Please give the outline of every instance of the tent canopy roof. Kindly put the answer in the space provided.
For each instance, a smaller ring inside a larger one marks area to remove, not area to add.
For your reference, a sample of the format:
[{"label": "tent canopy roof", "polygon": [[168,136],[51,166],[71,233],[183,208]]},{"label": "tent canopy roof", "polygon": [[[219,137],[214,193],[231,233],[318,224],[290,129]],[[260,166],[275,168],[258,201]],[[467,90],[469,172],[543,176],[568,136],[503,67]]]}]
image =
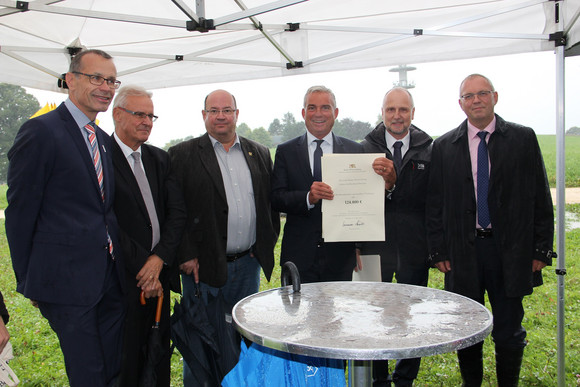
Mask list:
[{"label": "tent canopy roof", "polygon": [[222,0],[174,0],[170,1],[148,0],[41,0],[26,2],[0,0],[0,81],[34,88],[57,91],[57,78],[68,69],[72,52],[81,47],[102,49],[114,56],[119,78],[125,83],[138,83],[148,89],[374,67],[550,50],[556,46],[550,35],[562,30],[566,34],[568,47],[580,41],[580,32],[577,23],[580,7],[580,0],[550,1],[526,0],[412,0],[401,2],[366,0]]}]

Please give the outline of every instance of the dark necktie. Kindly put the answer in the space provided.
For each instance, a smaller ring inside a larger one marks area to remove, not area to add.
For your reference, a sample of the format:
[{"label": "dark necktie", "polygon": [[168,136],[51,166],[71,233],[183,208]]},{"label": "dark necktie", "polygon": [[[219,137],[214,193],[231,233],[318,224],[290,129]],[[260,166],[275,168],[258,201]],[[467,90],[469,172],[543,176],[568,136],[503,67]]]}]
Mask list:
[{"label": "dark necktie", "polygon": [[141,162],[141,157],[139,152],[134,152],[130,155],[134,158],[134,174],[137,181],[151,222],[152,230],[152,244],[151,249],[159,243],[160,235],[160,227],[150,187]]},{"label": "dark necktie", "polygon": [[489,175],[489,165],[487,144],[485,140],[488,132],[484,131],[481,131],[477,134],[480,138],[480,142],[478,147],[477,170],[477,201],[478,223],[483,228],[487,228],[490,224],[490,217],[488,203]]},{"label": "dark necktie", "polygon": [[321,170],[321,158],[323,154],[322,147],[321,149],[321,144],[324,140],[314,140],[317,144],[317,146],[314,152],[313,159],[313,177],[315,181],[322,181]]},{"label": "dark necktie", "polygon": [[396,141],[393,145],[394,149],[393,160],[394,164],[397,174],[400,174],[402,163],[402,155],[401,148],[403,145],[402,141]]}]

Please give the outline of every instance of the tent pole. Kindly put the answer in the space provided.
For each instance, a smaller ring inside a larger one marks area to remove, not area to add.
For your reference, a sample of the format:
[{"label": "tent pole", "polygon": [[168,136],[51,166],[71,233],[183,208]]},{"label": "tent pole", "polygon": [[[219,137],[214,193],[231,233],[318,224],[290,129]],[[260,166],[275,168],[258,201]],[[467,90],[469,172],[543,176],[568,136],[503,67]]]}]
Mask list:
[{"label": "tent pole", "polygon": [[556,141],[557,145],[556,152],[556,189],[557,205],[556,209],[557,253],[557,267],[556,271],[557,277],[558,296],[557,309],[557,350],[558,372],[558,387],[564,387],[565,385],[565,299],[565,251],[565,238],[566,234],[565,227],[565,137],[565,60],[564,55],[565,45],[556,47],[556,122]]}]

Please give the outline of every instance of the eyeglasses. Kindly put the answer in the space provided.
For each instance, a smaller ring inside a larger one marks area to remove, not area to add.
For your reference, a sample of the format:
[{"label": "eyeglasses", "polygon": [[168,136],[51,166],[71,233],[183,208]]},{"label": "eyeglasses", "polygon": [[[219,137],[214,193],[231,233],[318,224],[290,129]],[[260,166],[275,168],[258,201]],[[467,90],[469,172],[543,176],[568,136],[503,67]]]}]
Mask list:
[{"label": "eyeglasses", "polygon": [[216,116],[220,114],[221,113],[227,116],[233,115],[236,110],[234,109],[229,108],[225,108],[225,109],[218,110],[220,109],[215,109],[205,110],[208,114],[212,116]]},{"label": "eyeglasses", "polygon": [[483,99],[484,97],[488,97],[488,96],[495,91],[491,91],[487,90],[489,91],[481,91],[477,93],[469,93],[461,96],[460,98],[465,101],[472,101],[476,95],[479,99]]},{"label": "eyeglasses", "polygon": [[98,75],[88,74],[80,72],[73,72],[71,73],[76,74],[87,76],[89,78],[89,82],[94,85],[99,86],[101,86],[105,81],[109,87],[113,89],[118,89],[122,83],[116,79],[106,78]]},{"label": "eyeglasses", "polygon": [[122,107],[118,107],[121,109],[126,112],[131,114],[137,117],[142,120],[146,119],[144,118],[148,118],[153,122],[155,122],[157,120],[158,116],[152,114],[148,114],[143,112],[135,112]]}]

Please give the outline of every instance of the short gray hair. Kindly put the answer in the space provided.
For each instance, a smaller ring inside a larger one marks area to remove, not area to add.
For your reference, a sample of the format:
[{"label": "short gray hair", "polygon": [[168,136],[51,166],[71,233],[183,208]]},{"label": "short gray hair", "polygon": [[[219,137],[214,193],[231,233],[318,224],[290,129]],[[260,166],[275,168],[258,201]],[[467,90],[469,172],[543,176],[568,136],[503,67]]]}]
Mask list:
[{"label": "short gray hair", "polygon": [[75,55],[72,59],[69,68],[69,72],[73,73],[76,72],[80,72],[82,59],[85,55],[90,54],[94,54],[100,56],[105,59],[109,60],[113,59],[111,55],[102,50],[94,49],[90,49],[88,50],[84,50]]},{"label": "short gray hair", "polygon": [[330,95],[331,102],[333,106],[333,108],[336,108],[336,99],[334,94],[331,89],[321,85],[316,85],[318,86],[313,86],[308,89],[304,97],[304,108],[306,108],[307,100],[309,95],[320,92],[321,93],[326,93]]},{"label": "short gray hair", "polygon": [[461,91],[463,86],[466,81],[471,79],[479,77],[482,78],[488,82],[490,86],[491,90],[491,91],[495,92],[495,89],[490,79],[483,75],[476,73],[468,75],[468,76],[461,82],[459,90],[460,98],[461,96]]},{"label": "short gray hair", "polygon": [[131,96],[143,97],[147,97],[152,98],[153,94],[142,87],[134,85],[127,85],[120,88],[118,92],[114,101],[113,108],[120,107],[124,107],[127,101],[127,98]]}]

